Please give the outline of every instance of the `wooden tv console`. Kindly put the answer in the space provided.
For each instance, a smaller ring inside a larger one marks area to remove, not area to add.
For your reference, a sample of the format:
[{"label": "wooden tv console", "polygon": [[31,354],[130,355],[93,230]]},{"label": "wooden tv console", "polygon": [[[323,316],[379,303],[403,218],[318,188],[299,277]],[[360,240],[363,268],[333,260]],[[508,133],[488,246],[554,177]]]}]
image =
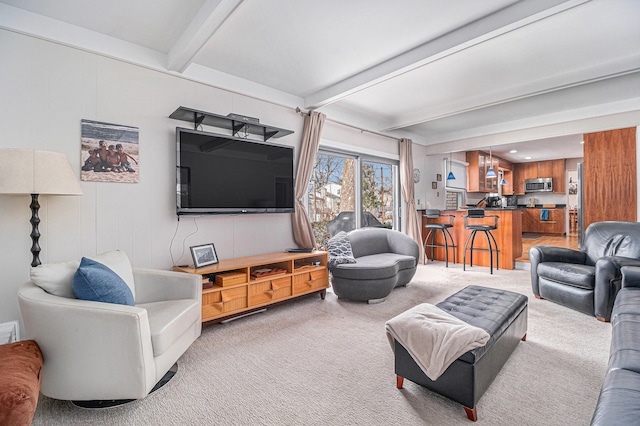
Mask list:
[{"label": "wooden tv console", "polygon": [[[315,251],[308,253],[296,253],[280,252],[222,260],[216,264],[199,268],[178,266],[174,266],[174,271],[196,274],[203,276],[202,313],[202,322],[217,322],[263,309],[267,306],[304,295],[318,292],[323,300],[329,285],[328,262],[328,253],[323,251]],[[213,282],[212,287],[209,281]]]}]

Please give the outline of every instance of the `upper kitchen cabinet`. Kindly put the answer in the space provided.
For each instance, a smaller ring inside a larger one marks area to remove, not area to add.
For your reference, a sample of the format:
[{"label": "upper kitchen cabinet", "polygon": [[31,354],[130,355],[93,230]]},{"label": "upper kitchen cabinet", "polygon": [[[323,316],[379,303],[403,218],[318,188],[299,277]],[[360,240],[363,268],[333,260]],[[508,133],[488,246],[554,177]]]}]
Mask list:
[{"label": "upper kitchen cabinet", "polygon": [[538,163],[536,162],[531,162],[533,163],[528,163],[518,164],[518,166],[521,166],[523,171],[522,176],[523,180],[530,179],[534,179],[540,177]]},{"label": "upper kitchen cabinet", "polygon": [[469,165],[467,168],[467,192],[498,192],[499,178],[486,178],[486,173],[491,166],[497,174],[499,170],[507,168],[509,171],[513,167],[511,163],[499,158],[495,156],[491,157],[490,154],[482,151],[470,151],[466,153],[466,160]]},{"label": "upper kitchen cabinet", "polygon": [[557,160],[552,160],[552,168],[553,188],[554,193],[566,193],[566,163],[565,159],[559,159]]},{"label": "upper kitchen cabinet", "polygon": [[484,169],[485,171],[485,154],[479,151],[471,151],[466,153],[466,162],[469,163],[467,170],[467,192],[486,192]]},{"label": "upper kitchen cabinet", "polygon": [[524,180],[528,179],[543,178],[547,178],[551,177],[553,180],[553,193],[566,193],[565,174],[565,159],[554,160],[525,163],[518,163],[514,164],[514,194],[521,195],[525,194],[524,187]]},{"label": "upper kitchen cabinet", "polygon": [[[540,178],[544,178],[553,177],[552,172],[553,174],[553,166],[552,161],[540,161],[542,162],[537,162],[537,177]],[[555,185],[555,178],[554,180],[554,187]]]}]

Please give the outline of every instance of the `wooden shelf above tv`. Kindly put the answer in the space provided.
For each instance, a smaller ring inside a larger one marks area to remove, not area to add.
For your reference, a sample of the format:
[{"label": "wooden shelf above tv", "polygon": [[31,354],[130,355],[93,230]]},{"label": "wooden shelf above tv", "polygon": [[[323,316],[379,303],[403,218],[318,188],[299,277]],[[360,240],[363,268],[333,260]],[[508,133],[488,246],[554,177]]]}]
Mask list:
[{"label": "wooden shelf above tv", "polygon": [[240,131],[259,136],[265,141],[271,138],[279,138],[294,133],[293,131],[262,124],[257,120],[237,115],[228,116],[224,116],[180,106],[168,117],[175,119],[193,123],[196,130],[200,124],[229,130],[235,137]]}]

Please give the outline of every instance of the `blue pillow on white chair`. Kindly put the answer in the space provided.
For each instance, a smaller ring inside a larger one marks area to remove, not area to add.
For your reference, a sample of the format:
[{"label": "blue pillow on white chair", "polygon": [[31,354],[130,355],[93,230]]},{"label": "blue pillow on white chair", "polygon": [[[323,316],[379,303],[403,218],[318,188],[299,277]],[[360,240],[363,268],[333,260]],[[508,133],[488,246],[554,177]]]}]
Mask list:
[{"label": "blue pillow on white chair", "polygon": [[73,279],[73,292],[78,299],[109,303],[121,304],[134,306],[134,297],[129,287],[123,279],[115,272],[100,262],[83,257]]}]

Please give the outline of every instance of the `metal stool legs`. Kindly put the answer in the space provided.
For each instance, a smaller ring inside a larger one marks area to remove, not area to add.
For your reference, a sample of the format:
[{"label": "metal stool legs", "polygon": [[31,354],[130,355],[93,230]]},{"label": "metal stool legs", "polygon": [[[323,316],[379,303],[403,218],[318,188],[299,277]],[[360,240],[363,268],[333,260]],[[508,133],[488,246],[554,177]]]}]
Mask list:
[{"label": "metal stool legs", "polygon": [[[444,247],[445,251],[445,266],[448,267],[449,257],[449,249],[453,249],[453,263],[456,264],[456,247],[455,243],[451,234],[447,228],[430,228],[428,233],[425,239],[424,248],[424,263],[426,264],[428,258],[427,253],[427,247],[431,247],[431,260],[434,261],[434,247]],[[441,230],[444,242],[443,245],[434,243],[435,239],[435,234],[434,230]],[[431,237],[431,241],[429,244],[429,237]]]},{"label": "metal stool legs", "polygon": [[[463,270],[466,270],[466,258],[467,250],[471,251],[470,252],[470,260],[469,264],[471,268],[473,265],[473,258],[474,242],[477,232],[479,231],[484,233],[488,244],[488,248],[475,248],[475,250],[489,251],[490,261],[490,273],[493,274],[493,254],[495,251],[496,265],[496,270],[499,270],[499,252],[496,240],[495,239],[490,230],[478,230],[474,229],[469,235],[466,240],[464,248],[463,261]],[[469,246],[469,242],[471,243]]]}]

